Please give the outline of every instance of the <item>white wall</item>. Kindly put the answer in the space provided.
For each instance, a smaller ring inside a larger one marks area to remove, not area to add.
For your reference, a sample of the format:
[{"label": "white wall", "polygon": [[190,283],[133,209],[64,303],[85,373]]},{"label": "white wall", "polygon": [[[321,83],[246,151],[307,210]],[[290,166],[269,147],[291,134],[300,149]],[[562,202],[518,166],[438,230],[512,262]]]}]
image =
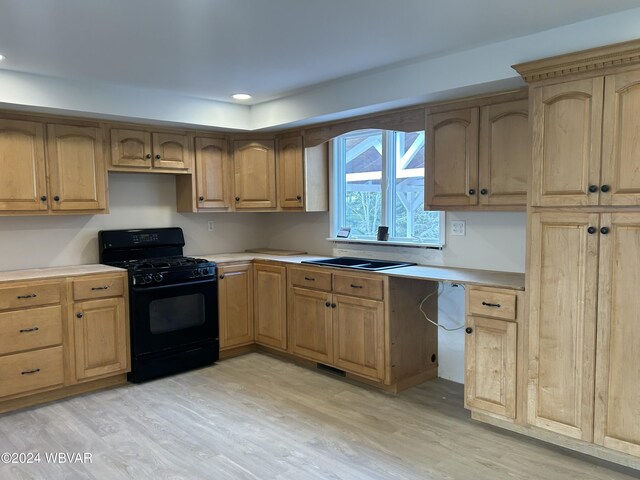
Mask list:
[{"label": "white wall", "polygon": [[[109,173],[109,181],[111,213],[107,215],[39,217],[0,217],[0,271],[4,270],[63,265],[98,263],[97,232],[102,229],[141,228],[179,226],[184,229],[186,244],[185,254],[211,253],[237,251],[266,245],[268,241],[264,236],[262,225],[265,220],[265,215],[248,213],[234,214],[176,214],[175,181],[173,175],[149,174]],[[214,232],[207,231],[208,220],[214,220]]]}]

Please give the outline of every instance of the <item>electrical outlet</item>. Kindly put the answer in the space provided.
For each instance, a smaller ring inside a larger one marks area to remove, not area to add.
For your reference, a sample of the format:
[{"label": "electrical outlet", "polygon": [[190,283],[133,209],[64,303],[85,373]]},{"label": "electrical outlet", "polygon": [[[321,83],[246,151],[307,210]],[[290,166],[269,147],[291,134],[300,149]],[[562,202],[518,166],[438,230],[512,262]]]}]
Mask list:
[{"label": "electrical outlet", "polygon": [[466,222],[464,221],[452,221],[451,224],[451,235],[464,236],[466,232]]},{"label": "electrical outlet", "polygon": [[214,230],[214,221],[208,221],[207,223],[207,227],[209,232],[213,232]]}]

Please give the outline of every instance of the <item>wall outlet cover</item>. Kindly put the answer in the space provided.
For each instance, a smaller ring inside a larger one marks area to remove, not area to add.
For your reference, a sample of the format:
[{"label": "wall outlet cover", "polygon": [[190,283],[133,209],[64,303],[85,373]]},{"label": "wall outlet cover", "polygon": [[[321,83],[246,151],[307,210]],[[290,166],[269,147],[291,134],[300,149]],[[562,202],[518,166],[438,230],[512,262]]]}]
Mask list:
[{"label": "wall outlet cover", "polygon": [[451,224],[451,234],[453,235],[464,236],[466,232],[466,222],[464,221],[452,221]]},{"label": "wall outlet cover", "polygon": [[209,232],[215,231],[214,230],[214,221],[208,221],[207,224],[207,228]]}]

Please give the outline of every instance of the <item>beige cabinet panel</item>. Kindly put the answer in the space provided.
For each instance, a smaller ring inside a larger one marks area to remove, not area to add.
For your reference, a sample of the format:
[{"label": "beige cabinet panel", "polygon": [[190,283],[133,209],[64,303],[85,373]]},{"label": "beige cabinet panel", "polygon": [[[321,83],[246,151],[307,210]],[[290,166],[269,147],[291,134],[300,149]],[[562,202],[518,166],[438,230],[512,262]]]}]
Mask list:
[{"label": "beige cabinet panel", "polygon": [[288,209],[304,209],[304,181],[305,177],[304,166],[303,138],[299,136],[279,139],[278,144],[279,191],[280,201],[280,207]]},{"label": "beige cabinet panel", "polygon": [[228,145],[225,139],[198,137],[195,141],[196,177],[197,187],[196,191],[198,208],[229,208],[230,186],[228,180],[228,171],[230,167],[228,153]]},{"label": "beige cabinet panel", "polygon": [[603,136],[602,182],[600,197],[600,203],[604,205],[640,205],[640,114],[640,71],[633,71],[605,77]]},{"label": "beige cabinet panel", "polygon": [[75,304],[72,319],[74,326],[76,369],[76,377],[80,380],[88,379],[114,373],[127,371],[129,367],[129,339],[126,318],[125,300],[121,297],[107,299],[93,300]]},{"label": "beige cabinet panel", "polygon": [[152,168],[152,155],[151,134],[147,131],[123,129],[111,129],[111,164],[115,166],[122,167]]},{"label": "beige cabinet panel", "polygon": [[532,134],[532,157],[533,169],[531,202],[533,206],[580,206],[597,205],[599,201],[598,187],[600,183],[602,111],[603,105],[603,76],[590,79],[573,81],[560,84],[539,87],[533,89]]},{"label": "beige cabinet panel", "polygon": [[253,293],[253,270],[250,264],[222,266],[218,268],[219,279],[218,283],[219,303],[219,332],[220,350],[254,343],[254,313],[252,305]]},{"label": "beige cabinet panel", "polygon": [[465,340],[465,406],[470,409],[484,411],[503,416],[510,419],[514,419],[516,415],[516,381],[517,323],[474,316],[468,316],[467,321],[467,334]]},{"label": "beige cabinet panel", "polygon": [[600,445],[632,455],[640,456],[640,364],[640,297],[637,292],[637,287],[640,283],[640,213],[615,213],[602,215],[601,226],[610,230],[605,234],[601,234],[600,249],[598,312],[598,330],[595,411],[594,441]]},{"label": "beige cabinet panel", "polygon": [[598,234],[599,215],[583,213],[544,213],[532,215],[531,226],[530,281],[528,420],[531,425],[590,442],[593,437],[594,365],[596,318]]},{"label": "beige cabinet panel", "polygon": [[384,379],[384,302],[341,295],[334,295],[332,306],[334,310],[333,315],[333,340],[334,364],[342,369],[376,379]]},{"label": "beige cabinet panel", "polygon": [[276,208],[276,179],[275,156],[275,142],[271,140],[256,140],[246,141],[235,140],[234,145],[234,157],[235,209],[271,209]]},{"label": "beige cabinet panel", "polygon": [[431,207],[448,206],[462,206],[477,205],[478,201],[477,185],[478,181],[478,143],[479,109],[476,107],[427,115],[427,124],[425,188],[425,206]]},{"label": "beige cabinet panel", "polygon": [[268,265],[257,263],[254,267],[255,293],[254,298],[255,322],[255,333],[256,343],[283,350],[287,350],[286,293],[286,266]]},{"label": "beige cabinet panel", "polygon": [[485,106],[480,109],[479,172],[479,199],[481,205],[526,205],[528,184],[531,166],[531,149],[528,116],[528,100],[515,101]]},{"label": "beige cabinet panel", "polygon": [[105,170],[103,159],[102,130],[98,128],[48,124],[47,128],[48,132],[48,159],[50,180],[51,209],[55,211],[71,211],[75,210],[96,211],[103,211],[106,207],[106,187]]},{"label": "beige cabinet panel", "polygon": [[153,147],[153,166],[156,168],[182,170],[188,170],[191,166],[191,158],[190,139],[189,135],[185,135],[169,133],[152,133]]},{"label": "beige cabinet panel", "polygon": [[290,332],[290,347],[292,353],[323,363],[332,363],[333,357],[331,293],[298,288],[291,288],[289,292],[290,296],[289,320]]},{"label": "beige cabinet panel", "polygon": [[44,147],[43,125],[39,123],[13,120],[0,120],[0,173],[0,211],[39,211],[48,209]]}]

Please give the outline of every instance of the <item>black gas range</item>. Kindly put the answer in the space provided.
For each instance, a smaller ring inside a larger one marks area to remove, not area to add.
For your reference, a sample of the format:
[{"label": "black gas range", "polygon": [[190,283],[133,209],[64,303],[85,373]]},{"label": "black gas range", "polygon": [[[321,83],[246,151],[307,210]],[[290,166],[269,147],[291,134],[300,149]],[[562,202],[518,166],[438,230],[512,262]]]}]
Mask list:
[{"label": "black gas range", "polygon": [[128,269],[129,275],[132,368],[129,380],[135,383],[215,363],[219,356],[216,264],[204,259],[183,256],[184,238],[181,228],[161,228],[157,229],[111,230],[99,232],[100,263]]}]

